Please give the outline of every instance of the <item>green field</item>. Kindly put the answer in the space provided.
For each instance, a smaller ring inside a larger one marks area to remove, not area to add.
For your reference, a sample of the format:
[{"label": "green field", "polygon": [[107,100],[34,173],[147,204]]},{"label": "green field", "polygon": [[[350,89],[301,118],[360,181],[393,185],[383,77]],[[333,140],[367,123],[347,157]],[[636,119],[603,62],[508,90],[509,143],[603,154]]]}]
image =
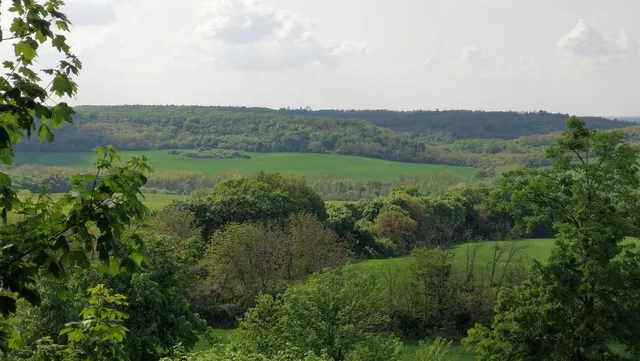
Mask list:
[{"label": "green field", "polygon": [[[150,151],[118,152],[123,159],[144,155],[150,160],[150,166],[154,169],[168,171],[193,171],[200,172],[210,175],[218,175],[232,173],[254,173],[262,170],[270,172],[291,173],[299,173],[309,177],[327,176],[333,178],[362,179],[389,179],[404,176],[423,176],[441,172],[449,172],[454,176],[463,179],[470,179],[474,172],[474,168],[445,165],[409,163],[388,161],[370,158],[332,154],[296,153],[250,153],[251,159],[236,158],[228,159],[203,159],[189,158],[177,155],[169,155],[167,149],[158,151]],[[96,157],[95,153],[85,152],[69,152],[65,153],[43,152],[17,152],[14,161],[14,165],[33,164],[40,164],[54,166],[86,168],[91,167]]]},{"label": "green field", "polygon": [[[477,271],[481,271],[490,261],[492,256],[495,242],[477,242],[463,244],[455,248],[452,262],[459,267],[465,267],[467,256],[475,250],[476,264]],[[518,249],[518,257],[524,262],[535,260],[545,263],[550,255],[554,245],[554,239],[525,239],[516,241],[515,245]],[[395,269],[400,270],[409,266],[409,259],[405,257],[400,258],[367,260],[350,265],[351,269],[361,270],[369,273],[380,274]],[[503,249],[509,248],[513,241],[498,242]],[[640,247],[640,240],[629,238],[624,243],[634,243]],[[501,259],[506,259],[506,253]]]}]

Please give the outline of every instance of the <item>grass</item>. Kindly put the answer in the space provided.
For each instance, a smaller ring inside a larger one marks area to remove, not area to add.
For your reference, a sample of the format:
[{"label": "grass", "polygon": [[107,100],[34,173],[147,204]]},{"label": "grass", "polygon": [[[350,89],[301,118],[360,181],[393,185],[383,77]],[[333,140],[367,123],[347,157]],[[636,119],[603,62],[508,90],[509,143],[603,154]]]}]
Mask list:
[{"label": "grass", "polygon": [[[270,172],[291,173],[298,173],[308,177],[327,176],[333,178],[360,179],[387,179],[398,178],[402,176],[423,176],[441,172],[448,172],[461,179],[471,179],[475,168],[445,165],[396,162],[362,157],[331,154],[299,153],[250,153],[251,159],[234,158],[230,159],[205,159],[189,158],[177,155],[169,155],[166,149],[156,151],[124,151],[119,153],[124,160],[137,156],[146,156],[150,161],[150,166],[155,169],[167,171],[195,171],[204,173],[208,175],[216,175],[228,173],[254,173],[262,170]],[[95,153],[89,152],[66,152],[62,153],[46,152],[17,152],[14,161],[14,165],[37,164],[54,166],[83,168],[91,167],[96,157]]]},{"label": "grass", "polygon": [[[466,265],[467,255],[475,251],[476,259],[476,263],[479,267],[483,266],[489,262],[493,252],[494,242],[479,242],[477,243],[469,243],[461,245],[455,248],[454,253],[453,263],[461,267]],[[528,239],[517,241],[516,245],[519,250],[519,255],[526,260],[534,259],[542,262],[548,258],[554,245],[553,239]],[[349,267],[367,272],[380,274],[389,270],[405,268],[409,266],[409,259],[405,257],[369,260],[353,264]],[[501,247],[509,247],[512,242],[510,241],[498,242]]]},{"label": "grass", "polygon": [[[475,271],[476,277],[481,277],[485,276],[492,258],[495,242],[478,242],[464,244],[455,248],[452,263],[458,267],[466,267],[467,255],[475,253]],[[517,262],[521,262],[528,263],[533,260],[545,263],[550,255],[554,245],[554,239],[525,239],[523,240],[518,240],[515,244],[518,250],[517,257]],[[399,257],[397,258],[368,260],[352,264],[349,266],[353,269],[383,277],[390,272],[400,272],[407,269],[410,264],[409,258],[405,257]],[[508,249],[514,241],[497,242],[504,249]],[[624,243],[634,243],[640,247],[640,240],[629,238]],[[499,259],[502,261],[506,260],[507,255],[506,253]]]}]

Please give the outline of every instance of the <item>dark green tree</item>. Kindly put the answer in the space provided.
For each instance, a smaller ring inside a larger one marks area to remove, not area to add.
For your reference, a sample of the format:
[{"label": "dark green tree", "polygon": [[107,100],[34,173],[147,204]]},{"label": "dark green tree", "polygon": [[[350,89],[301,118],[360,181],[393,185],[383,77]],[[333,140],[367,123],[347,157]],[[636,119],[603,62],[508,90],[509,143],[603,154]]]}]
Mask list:
[{"label": "dark green tree", "polygon": [[[640,255],[630,246],[623,243],[626,236],[638,236],[638,210],[640,203],[638,166],[636,152],[624,142],[621,132],[596,132],[585,128],[584,122],[572,116],[567,123],[567,129],[554,145],[547,150],[547,157],[556,160],[552,168],[539,170],[525,169],[506,174],[496,197],[499,205],[510,212],[518,222],[517,226],[531,227],[550,216],[558,235],[555,248],[546,266],[535,262],[532,274],[524,284],[513,289],[503,289],[499,295],[495,317],[490,329],[479,325],[470,330],[466,342],[474,348],[482,361],[512,360],[517,361],[570,361],[637,360],[640,355]],[[627,347],[624,354],[615,353],[610,346],[613,342]],[[524,214],[522,205],[527,205],[529,210]]]}]

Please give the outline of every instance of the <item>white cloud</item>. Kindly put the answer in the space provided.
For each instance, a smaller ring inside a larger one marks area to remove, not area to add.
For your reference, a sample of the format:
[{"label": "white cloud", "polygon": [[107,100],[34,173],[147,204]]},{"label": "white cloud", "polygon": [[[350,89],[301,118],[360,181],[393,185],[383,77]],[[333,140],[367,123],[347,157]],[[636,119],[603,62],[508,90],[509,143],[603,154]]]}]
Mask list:
[{"label": "white cloud", "polygon": [[616,55],[626,55],[635,53],[638,49],[638,43],[630,39],[623,29],[618,37],[613,39],[602,36],[598,30],[593,25],[588,23],[582,18],[573,29],[558,41],[557,46],[564,52],[582,57],[600,57]]},{"label": "white cloud", "polygon": [[196,42],[203,52],[208,52],[226,67],[243,70],[279,70],[307,65],[318,66],[334,66],[353,56],[370,54],[371,50],[365,42],[341,41],[337,42],[318,37],[313,33],[315,21],[295,13],[280,9],[275,9],[251,0],[209,0],[209,7],[205,9],[203,22],[195,29]]}]

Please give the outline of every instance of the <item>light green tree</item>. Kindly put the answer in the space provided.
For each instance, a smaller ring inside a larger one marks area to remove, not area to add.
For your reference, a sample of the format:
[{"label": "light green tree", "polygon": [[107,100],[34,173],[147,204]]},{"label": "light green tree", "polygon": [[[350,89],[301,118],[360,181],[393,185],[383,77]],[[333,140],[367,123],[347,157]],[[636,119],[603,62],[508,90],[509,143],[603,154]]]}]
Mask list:
[{"label": "light green tree", "polygon": [[[558,234],[555,248],[546,266],[535,262],[530,278],[520,286],[512,289],[506,288],[500,292],[491,329],[479,325],[470,330],[466,343],[475,348],[481,361],[569,361],[636,360],[640,357],[640,255],[629,245],[623,244],[625,237],[638,235],[638,211],[640,204],[638,165],[636,152],[624,142],[622,132],[596,132],[585,128],[584,122],[572,116],[567,123],[567,130],[547,152],[547,158],[556,160],[551,169],[525,169],[506,174],[497,195],[498,205],[507,210],[518,220],[518,226],[532,227],[535,223],[550,217]],[[624,345],[627,352],[618,354],[609,347],[613,343]]]}]

